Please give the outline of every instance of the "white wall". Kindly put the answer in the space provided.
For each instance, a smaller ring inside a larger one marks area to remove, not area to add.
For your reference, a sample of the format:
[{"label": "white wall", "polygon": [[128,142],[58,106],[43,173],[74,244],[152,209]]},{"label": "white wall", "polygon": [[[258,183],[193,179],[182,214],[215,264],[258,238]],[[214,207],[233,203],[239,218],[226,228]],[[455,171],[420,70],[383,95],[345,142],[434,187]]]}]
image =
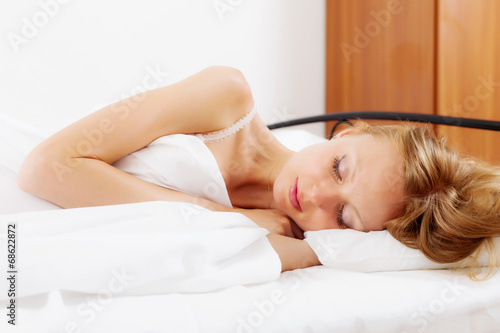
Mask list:
[{"label": "white wall", "polygon": [[[250,83],[261,116],[268,123],[324,113],[324,0],[144,0],[140,1],[120,0],[27,0],[12,2],[2,1],[0,8],[0,111],[36,126],[50,133],[112,102],[139,91],[145,86],[150,88],[170,84],[211,65],[228,65],[240,69]],[[323,135],[323,125],[308,125],[305,129]]]}]

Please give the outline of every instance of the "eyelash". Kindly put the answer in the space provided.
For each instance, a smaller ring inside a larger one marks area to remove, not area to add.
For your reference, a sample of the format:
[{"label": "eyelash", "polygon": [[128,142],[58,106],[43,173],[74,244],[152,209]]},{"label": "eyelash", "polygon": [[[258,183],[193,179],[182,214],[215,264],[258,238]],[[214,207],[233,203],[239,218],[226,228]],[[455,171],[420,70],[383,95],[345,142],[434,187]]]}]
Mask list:
[{"label": "eyelash", "polygon": [[340,158],[336,156],[334,160],[333,167],[333,171],[336,179],[340,182],[342,182],[342,177],[340,176],[339,169],[339,165],[342,160],[345,157]]},{"label": "eyelash", "polygon": [[344,223],[342,215],[344,207],[344,205],[343,204],[337,213],[337,223],[339,227],[340,228],[342,229],[347,228],[346,224]]}]

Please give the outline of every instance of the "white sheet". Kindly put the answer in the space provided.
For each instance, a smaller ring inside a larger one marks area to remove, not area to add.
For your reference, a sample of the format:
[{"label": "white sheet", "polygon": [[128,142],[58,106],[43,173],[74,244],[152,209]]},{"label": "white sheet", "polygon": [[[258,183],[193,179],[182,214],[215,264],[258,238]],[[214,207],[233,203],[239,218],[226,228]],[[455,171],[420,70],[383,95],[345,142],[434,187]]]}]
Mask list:
[{"label": "white sheet", "polygon": [[[1,208],[9,212],[36,210],[40,207],[53,211],[24,214],[23,220],[17,215],[20,226],[23,222],[27,225],[20,228],[19,239],[19,264],[26,265],[26,271],[19,270],[18,291],[27,294],[43,293],[17,298],[17,327],[8,326],[6,312],[0,318],[1,331],[28,332],[294,332],[500,332],[500,273],[485,281],[477,282],[445,270],[417,270],[367,273],[323,267],[315,267],[283,273],[273,281],[253,283],[242,280],[241,284],[233,285],[236,280],[229,281],[211,280],[196,280],[208,291],[200,292],[184,282],[189,280],[177,280],[179,289],[173,290],[174,283],[155,285],[153,281],[166,271],[154,269],[161,266],[162,258],[150,258],[163,244],[157,239],[153,246],[145,239],[133,242],[148,232],[143,230],[136,235],[133,221],[150,223],[149,232],[164,231],[165,225],[146,221],[144,211],[135,215],[130,212],[139,206],[132,205],[108,211],[114,218],[100,212],[91,219],[77,210],[60,210],[56,207],[30,196],[11,196],[2,189],[3,200],[14,198]],[[258,242],[260,230],[244,223],[235,228],[224,228],[233,225],[231,220],[221,221],[216,227],[201,226],[205,232],[214,232],[211,237],[220,232],[237,232],[240,227],[255,233],[245,244],[234,244],[232,255],[242,258],[237,250],[253,244],[266,249],[268,244]],[[143,283],[132,288],[132,280],[121,280],[111,271],[123,264],[132,267],[150,267],[140,279]],[[252,255],[233,264],[251,271],[250,276],[227,275],[240,278],[261,277],[264,271]],[[90,234],[87,249],[84,236],[86,232],[110,242],[104,251],[96,251]],[[112,239],[120,239],[121,249],[148,253],[148,257],[120,256],[120,247],[113,248]],[[36,245],[42,241],[32,237],[38,234],[55,241],[45,253],[37,253]],[[89,249],[94,257],[91,259],[82,254],[77,265],[70,266],[74,261],[69,248],[77,252]],[[0,246],[0,270],[6,272],[6,243],[2,240]],[[0,308],[7,310],[5,279],[0,286]],[[9,166],[4,163],[5,179],[15,180],[15,163]],[[192,277],[203,277],[188,264],[185,270]],[[219,255],[216,243],[202,243]],[[43,259],[48,266],[37,268],[36,258]],[[157,216],[160,209],[146,212],[146,216]],[[123,246],[123,241],[130,235],[130,249]],[[125,214],[124,228],[116,228]],[[15,153],[10,152],[6,154],[16,163]],[[201,255],[187,256],[196,260],[205,258]],[[12,135],[24,136],[23,131],[13,131]],[[177,253],[162,253],[175,259]],[[273,260],[272,255],[262,267],[271,267],[268,260]],[[4,215],[2,219],[5,223],[13,219]],[[63,245],[66,239],[79,241]],[[0,233],[5,236],[5,227],[2,223]],[[10,124],[8,128],[15,128],[17,124]],[[67,290],[60,290],[60,282]],[[105,252],[108,257],[99,257]],[[222,269],[232,270],[222,265]]]},{"label": "white sheet", "polygon": [[122,296],[118,293],[108,297],[103,293],[95,295],[66,292],[54,292],[20,300],[19,323],[16,332],[235,332],[382,332],[386,333],[417,332],[498,332],[500,321],[500,281],[498,277],[479,283],[441,271],[417,271],[370,273],[363,273],[330,269],[325,267],[316,267],[283,273],[277,281],[260,284],[235,286],[207,293],[176,293],[146,296]]}]

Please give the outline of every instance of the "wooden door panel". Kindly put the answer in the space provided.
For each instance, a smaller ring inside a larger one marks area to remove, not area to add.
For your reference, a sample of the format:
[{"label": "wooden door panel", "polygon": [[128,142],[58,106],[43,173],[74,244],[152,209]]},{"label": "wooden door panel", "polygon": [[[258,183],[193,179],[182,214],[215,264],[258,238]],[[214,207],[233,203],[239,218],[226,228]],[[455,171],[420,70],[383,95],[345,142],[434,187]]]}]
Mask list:
[{"label": "wooden door panel", "polygon": [[[437,113],[446,116],[453,116],[494,120],[500,121],[500,1],[494,0],[440,0],[438,8],[439,17],[438,36],[438,82]],[[457,147],[466,153],[489,161],[496,164],[500,164],[500,132],[456,128],[447,126],[439,126],[439,134],[447,137],[449,144]]]},{"label": "wooden door panel", "polygon": [[[435,113],[435,6],[433,0],[408,1],[376,0],[327,0],[326,5],[327,16],[326,25],[327,50],[326,57],[326,112],[359,111],[394,111],[428,113]],[[327,134],[332,124],[327,125]]]}]

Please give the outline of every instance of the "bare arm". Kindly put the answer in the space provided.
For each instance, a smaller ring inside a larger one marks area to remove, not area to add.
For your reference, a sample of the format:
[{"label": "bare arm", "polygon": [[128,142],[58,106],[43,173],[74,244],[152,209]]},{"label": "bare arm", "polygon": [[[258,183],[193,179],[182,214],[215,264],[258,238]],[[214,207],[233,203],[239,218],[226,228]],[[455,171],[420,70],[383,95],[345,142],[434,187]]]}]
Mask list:
[{"label": "bare arm", "polygon": [[291,270],[305,268],[313,266],[321,265],[317,256],[308,243],[303,240],[301,240],[277,234],[268,234],[267,237],[270,243],[281,259],[282,271],[286,271]]},{"label": "bare arm", "polygon": [[111,164],[124,156],[144,147],[161,136],[180,133],[201,133],[225,128],[244,115],[254,106],[250,90],[245,80],[239,71],[225,67],[212,67],[175,84],[150,91],[143,96],[133,96],[97,111],[58,132],[43,142],[31,152],[24,162],[18,175],[18,185],[26,191],[65,208],[116,204],[156,200],[179,201],[192,202],[213,210],[225,210],[225,208],[210,201],[196,198],[186,194],[166,189],[144,181],[115,168]]}]

